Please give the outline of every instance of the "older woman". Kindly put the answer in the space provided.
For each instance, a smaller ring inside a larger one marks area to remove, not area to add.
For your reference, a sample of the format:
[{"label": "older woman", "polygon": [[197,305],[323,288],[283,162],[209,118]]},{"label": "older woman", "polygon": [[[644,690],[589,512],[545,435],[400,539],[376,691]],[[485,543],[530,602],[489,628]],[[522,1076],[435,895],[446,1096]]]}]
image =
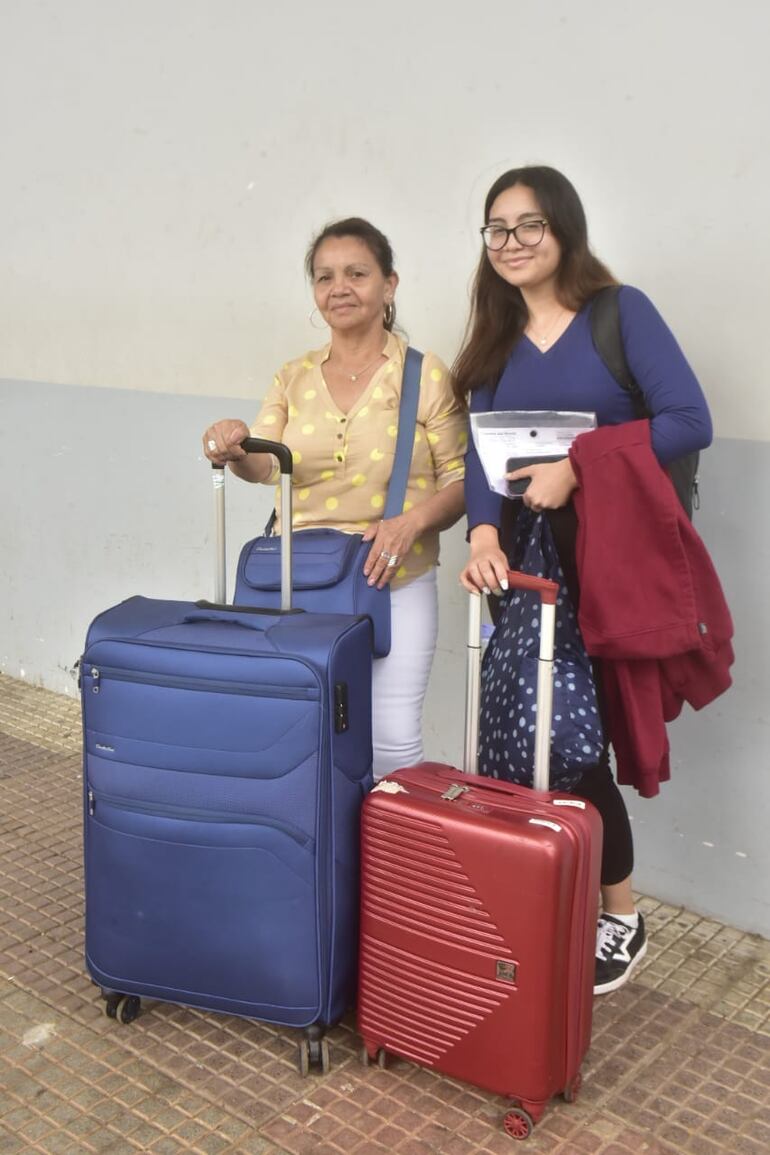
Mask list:
[{"label": "older woman", "polygon": [[456,522],[464,510],[463,485],[467,422],[446,367],[432,352],[424,355],[413,453],[403,511],[399,516],[381,519],[393,461],[406,342],[393,332],[398,281],[389,240],[366,220],[351,218],[329,224],[312,242],[305,261],[317,308],[332,333],[328,344],[282,366],[250,430],[240,419],[220,419],[202,435],[205,455],[246,481],[272,483],[278,475],[272,455],[246,455],[239,444],[250,434],[284,442],[293,452],[294,529],[322,526],[363,534],[372,546],[363,568],[370,584],[391,587],[391,653],[374,662],[374,778],[422,759],[422,708],[436,642],[438,619],[436,574],[440,531]]}]

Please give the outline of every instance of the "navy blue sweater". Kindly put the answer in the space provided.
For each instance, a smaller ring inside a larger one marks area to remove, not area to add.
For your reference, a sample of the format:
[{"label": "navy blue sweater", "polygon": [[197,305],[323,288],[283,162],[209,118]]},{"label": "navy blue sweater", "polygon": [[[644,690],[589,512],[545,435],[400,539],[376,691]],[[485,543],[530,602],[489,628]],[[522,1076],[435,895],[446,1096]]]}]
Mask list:
[{"label": "navy blue sweater", "polygon": [[[496,389],[483,387],[471,393],[471,412],[498,410],[564,410],[596,412],[598,425],[615,425],[637,418],[631,397],[612,377],[594,348],[590,328],[589,304],[585,306],[551,348],[543,353],[525,336],[516,343]],[[710,445],[712,434],[711,418],[703,392],[678,343],[650,300],[640,290],[624,285],[619,294],[621,329],[627,362],[642,391],[651,415],[652,447],[661,464]],[[470,442],[466,460],[465,491],[469,531],[479,524],[500,525],[502,503],[505,499],[490,490],[475,448]]]}]

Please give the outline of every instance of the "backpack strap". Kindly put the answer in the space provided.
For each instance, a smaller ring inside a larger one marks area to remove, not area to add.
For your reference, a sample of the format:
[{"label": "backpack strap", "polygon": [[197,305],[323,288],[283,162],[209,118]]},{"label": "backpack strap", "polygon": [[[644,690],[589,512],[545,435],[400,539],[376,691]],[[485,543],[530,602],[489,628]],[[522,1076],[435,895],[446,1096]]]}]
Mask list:
[{"label": "backpack strap", "polygon": [[397,438],[394,459],[383,516],[383,520],[400,515],[403,510],[414,445],[414,437],[419,399],[423,354],[409,346],[406,351],[402,381]]},{"label": "backpack strap", "polygon": [[619,308],[619,285],[612,285],[598,291],[591,304],[590,321],[592,338],[596,351],[615,380],[630,394],[638,418],[650,417],[651,414],[645,402],[643,394],[628,365],[623,344]]},{"label": "backpack strap", "polygon": [[[590,308],[590,323],[592,339],[597,353],[615,380],[630,396],[637,419],[650,418],[652,414],[647,405],[642,391],[628,365],[623,344],[619,304],[619,285],[613,285],[600,290],[592,300]],[[681,503],[691,520],[693,508],[699,509],[698,476],[699,452],[693,452],[669,462],[665,469],[671,478]]]}]

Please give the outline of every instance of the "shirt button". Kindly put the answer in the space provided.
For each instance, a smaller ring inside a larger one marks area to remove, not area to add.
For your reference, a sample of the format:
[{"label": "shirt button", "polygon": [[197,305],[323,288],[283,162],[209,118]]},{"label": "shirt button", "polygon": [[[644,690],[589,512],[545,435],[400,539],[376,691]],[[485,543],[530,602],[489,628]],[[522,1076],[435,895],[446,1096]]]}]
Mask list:
[{"label": "shirt button", "polygon": [[346,422],[346,417],[342,417],[339,419],[341,424]]},{"label": "shirt button", "polygon": [[338,434],[337,437],[338,440],[342,440],[344,439],[343,434]]}]

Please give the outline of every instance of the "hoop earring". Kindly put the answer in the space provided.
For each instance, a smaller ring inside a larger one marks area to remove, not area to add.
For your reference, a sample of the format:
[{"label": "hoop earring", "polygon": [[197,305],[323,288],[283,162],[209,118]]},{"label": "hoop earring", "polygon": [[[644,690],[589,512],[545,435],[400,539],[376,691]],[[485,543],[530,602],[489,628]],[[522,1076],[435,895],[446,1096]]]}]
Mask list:
[{"label": "hoop earring", "polygon": [[391,301],[384,305],[384,324],[386,328],[392,325],[394,317],[394,307]]},{"label": "hoop earring", "polygon": [[311,312],[308,319],[310,323],[313,328],[319,330],[323,329],[327,327],[325,322],[321,325],[316,324],[314,321],[314,316],[317,312],[320,317],[320,312],[316,306]]}]

